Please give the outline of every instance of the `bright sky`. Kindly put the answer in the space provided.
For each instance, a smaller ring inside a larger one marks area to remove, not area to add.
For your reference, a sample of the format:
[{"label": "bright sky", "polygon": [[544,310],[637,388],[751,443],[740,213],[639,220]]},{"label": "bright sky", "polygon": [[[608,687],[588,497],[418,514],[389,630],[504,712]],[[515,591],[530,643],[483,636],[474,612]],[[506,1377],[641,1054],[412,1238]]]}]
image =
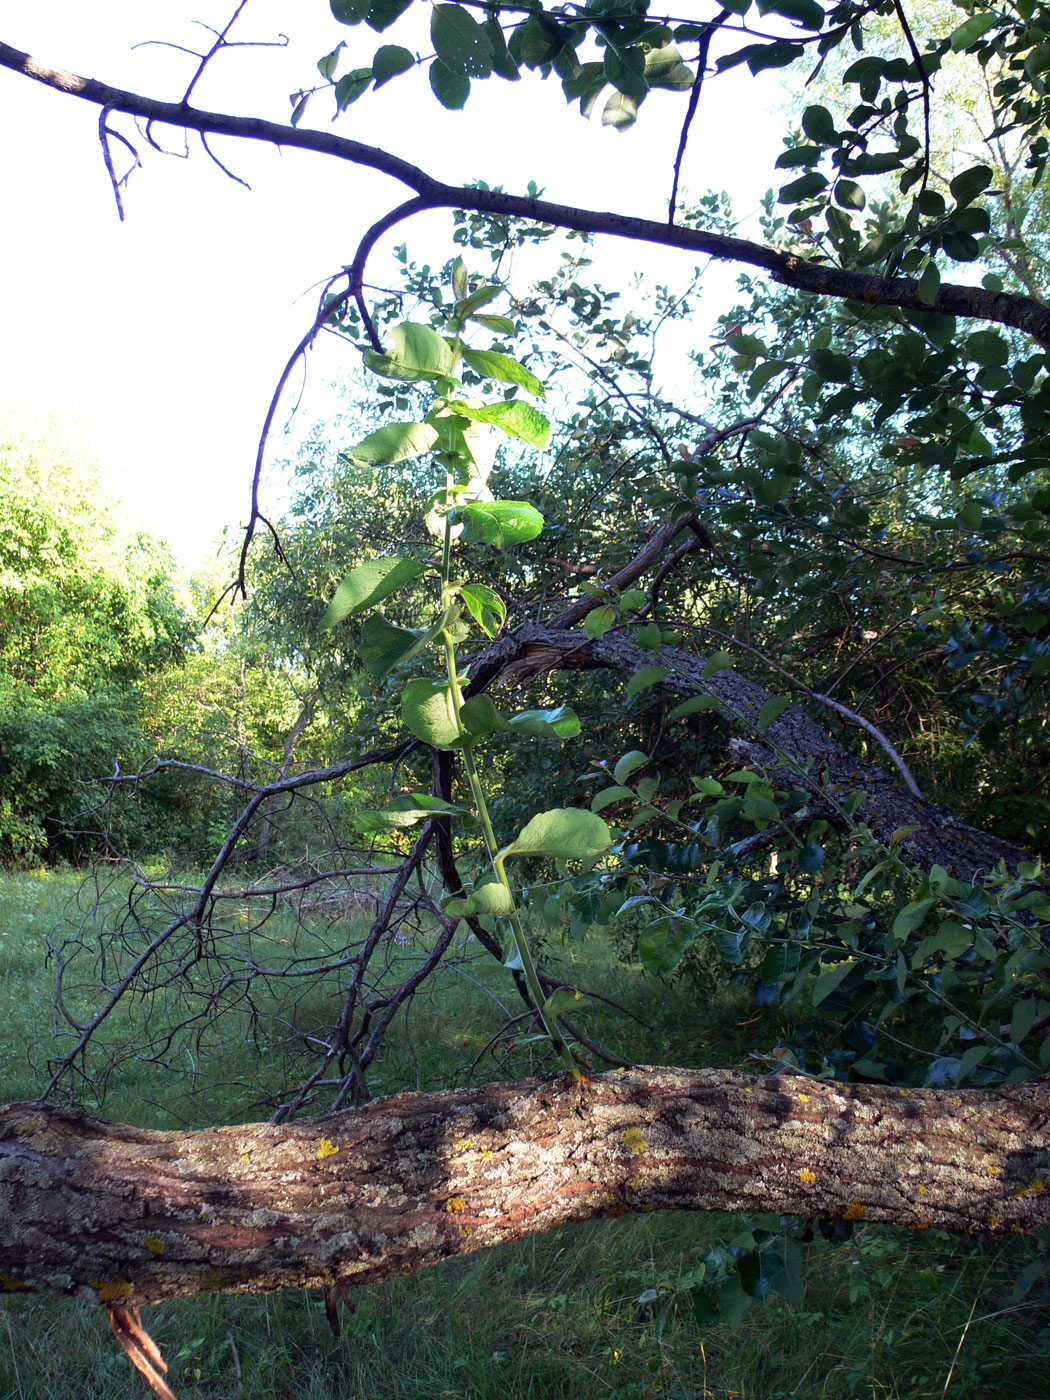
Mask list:
[{"label": "bright sky", "polygon": [[[165,158],[150,149],[129,119],[114,119],[144,157],[125,194],[126,222],[119,224],[97,139],[98,108],[0,69],[0,181],[7,194],[3,233],[5,283],[0,316],[0,406],[24,412],[74,409],[133,521],[169,539],[185,564],[200,558],[227,524],[235,530],[245,517],[255,447],[268,400],[288,354],[311,321],[318,285],[351,259],[360,233],[406,193],[396,181],[319,156],[217,138],[212,149],[252,190],[227,179],[191,138],[189,159]],[[358,101],[335,129],[402,155],[450,182],[482,178],[518,193],[534,178],[554,200],[663,218],[684,100],[676,94],[653,93],[632,132],[614,133],[567,110],[559,85],[528,76],[513,88],[498,79],[475,85],[463,114],[443,112],[417,69]],[[234,8],[232,0],[167,0],[163,7],[122,0],[89,7],[80,0],[8,0],[0,37],[46,64],[168,100],[180,98],[195,60],[149,39],[200,49],[209,39],[195,19],[221,29]],[[232,37],[269,40],[287,33],[288,48],[240,48],[219,56],[194,95],[195,106],[286,121],[289,93],[315,80],[317,59],[344,39],[352,51],[348,66],[369,65],[376,46],[403,38],[336,24],[325,0],[252,0]],[[701,103],[683,176],[687,191],[729,188],[739,214],[750,213],[767,184],[778,143],[743,76],[713,82]],[[695,257],[610,243],[599,270],[605,281],[650,264],[663,280],[691,271]],[[439,264],[453,253],[450,216],[442,212],[400,227],[388,243],[406,240],[415,258]],[[315,356],[293,434],[322,413],[342,365],[332,351]],[[712,279],[712,310],[695,337],[704,337],[731,284],[724,275]],[[327,126],[332,106],[317,97],[302,125]],[[156,133],[170,150],[183,150],[178,132]],[[375,256],[369,275],[383,277],[384,256]],[[287,450],[277,434],[270,459]]]}]

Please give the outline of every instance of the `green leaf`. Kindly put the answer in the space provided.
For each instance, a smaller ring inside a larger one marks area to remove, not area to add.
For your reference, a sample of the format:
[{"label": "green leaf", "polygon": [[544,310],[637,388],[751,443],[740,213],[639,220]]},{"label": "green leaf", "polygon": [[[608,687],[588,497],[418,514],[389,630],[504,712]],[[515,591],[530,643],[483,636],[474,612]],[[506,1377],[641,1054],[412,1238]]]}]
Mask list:
[{"label": "green leaf", "polygon": [[482,78],[488,77],[492,72],[493,45],[485,30],[464,7],[454,4],[437,4],[432,7],[431,20],[431,38],[439,60],[450,73]]},{"label": "green leaf", "polygon": [[449,917],[462,917],[470,915],[495,916],[496,917],[509,915],[514,912],[514,903],[510,890],[500,882],[494,881],[477,887],[467,898],[456,897],[443,901],[442,908]]},{"label": "green leaf", "polygon": [[707,694],[688,698],[669,711],[668,717],[674,719],[687,717],[699,712],[717,708],[719,703],[718,698],[712,695]]},{"label": "green leaf", "polygon": [[634,794],[630,788],[618,784],[604,789],[592,799],[590,809],[594,813],[599,813],[606,807],[625,798],[634,799]]},{"label": "green leaf", "polygon": [[706,681],[719,672],[728,669],[732,669],[734,662],[734,657],[726,652],[719,651],[708,658],[704,665],[702,673],[702,680]]},{"label": "green leaf", "polygon": [[433,450],[439,436],[433,427],[420,423],[391,423],[375,431],[343,454],[350,461],[359,465],[369,466],[384,463],[394,463],[413,458]]},{"label": "green leaf", "polygon": [[371,614],[362,624],[358,655],[362,665],[369,673],[381,678],[401,662],[415,654],[432,638],[433,630],[404,629],[388,622],[381,614]]},{"label": "green leaf", "polygon": [[427,570],[429,566],[416,560],[401,558],[385,558],[371,561],[354,569],[339,586],[321,623],[321,630],[327,630],[349,616],[367,607],[373,606]]},{"label": "green leaf", "polygon": [[462,357],[477,373],[487,378],[518,385],[538,398],[545,398],[545,390],[540,380],[516,360],[508,356],[489,350],[480,351],[464,347],[462,351]]},{"label": "green leaf", "polygon": [[827,997],[831,995],[854,969],[855,963],[851,960],[847,960],[822,973],[817,979],[811,994],[811,1003],[814,1008],[818,1007]]},{"label": "green leaf", "polygon": [[634,696],[656,684],[669,674],[668,668],[652,665],[642,667],[632,675],[626,686],[627,695]]},{"label": "green leaf", "polygon": [[573,710],[565,705],[551,709],[525,711],[511,717],[507,728],[528,736],[560,739],[578,736],[581,731],[581,727],[579,719]]},{"label": "green leaf", "polygon": [[576,1009],[587,1000],[585,995],[573,989],[567,988],[560,988],[553,992],[543,1003],[542,1012],[545,1019],[551,1021],[564,1012]]},{"label": "green leaf", "polygon": [[510,318],[500,315],[476,314],[471,316],[471,319],[496,332],[507,335],[513,335],[516,329],[515,324]]},{"label": "green leaf", "polygon": [[404,723],[413,735],[432,747],[439,749],[453,749],[461,744],[450,688],[447,682],[418,678],[409,682],[402,695],[401,710]]},{"label": "green leaf", "polygon": [[633,750],[626,753],[619,759],[614,768],[613,775],[616,783],[620,784],[624,783],[628,776],[649,760],[649,754],[639,750]]},{"label": "green leaf", "polygon": [[429,82],[432,91],[442,106],[449,110],[459,110],[463,108],[469,95],[470,79],[465,73],[451,71],[441,60],[436,58],[431,64],[429,71]]},{"label": "green leaf", "polygon": [[507,614],[506,606],[499,594],[484,584],[465,584],[460,586],[459,593],[468,611],[489,638],[493,638],[506,618]]},{"label": "green leaf", "polygon": [[694,73],[684,62],[680,52],[673,44],[667,44],[661,47],[649,49],[645,55],[645,63],[644,76],[649,87],[681,91],[689,90],[694,84]]},{"label": "green leaf", "polygon": [[1037,999],[1030,997],[1016,1003],[1011,1017],[1010,1032],[1010,1040],[1015,1046],[1020,1046],[1030,1032],[1039,1010],[1039,1003]]},{"label": "green leaf", "polygon": [[501,550],[537,537],[543,529],[543,517],[534,507],[524,502],[498,501],[494,502],[478,502],[456,508],[452,513],[453,524],[462,522],[465,527],[464,538],[467,544],[480,543],[489,544]]},{"label": "green leaf", "polygon": [[464,728],[471,735],[472,739],[481,737],[488,733],[501,732],[509,728],[507,720],[487,695],[482,694],[465,701],[461,707],[461,717]]},{"label": "green leaf", "polygon": [[860,185],[854,181],[846,179],[841,179],[835,183],[834,192],[834,201],[842,207],[857,210],[863,210],[866,204],[866,197],[864,191]]},{"label": "green leaf", "polygon": [[410,51],[403,47],[395,45],[383,45],[377,51],[374,57],[372,68],[375,80],[375,88],[377,89],[392,78],[410,69],[415,63],[415,57]]},{"label": "green leaf", "polygon": [[604,852],[611,843],[612,837],[608,827],[602,819],[589,811],[573,808],[559,808],[534,816],[521,831],[516,839],[499,853],[500,857],[537,855],[557,859],[590,859]]},{"label": "green leaf", "polygon": [[990,168],[984,165],[976,165],[952,179],[950,186],[951,193],[960,207],[969,204],[990,184],[993,178],[993,173]]},{"label": "green leaf", "polygon": [[609,98],[604,107],[601,120],[603,126],[609,126],[621,131],[628,129],[636,121],[639,103],[632,97],[616,90]]},{"label": "green leaf", "polygon": [[387,337],[393,348],[389,353],[381,354],[371,351],[365,352],[364,359],[366,366],[381,376],[411,382],[422,379],[430,381],[454,377],[456,354],[451,342],[427,326],[406,321],[393,329]]},{"label": "green leaf", "polygon": [[588,638],[593,640],[602,636],[615,624],[618,615],[616,609],[608,605],[597,608],[588,613],[583,622],[583,629]]},{"label": "green leaf", "polygon": [[451,279],[453,290],[458,302],[462,301],[467,295],[468,277],[467,267],[462,257],[458,255],[453,264],[451,274]]},{"label": "green leaf", "polygon": [[774,696],[762,705],[757,718],[758,727],[763,733],[768,729],[790,704],[789,698],[785,696]]},{"label": "green leaf", "polygon": [[358,23],[364,20],[370,8],[371,0],[330,0],[330,8],[335,19],[341,23],[351,25]]},{"label": "green leaf", "polygon": [[365,17],[367,23],[374,31],[381,32],[391,26],[411,4],[413,0],[372,0]]},{"label": "green leaf", "polygon": [[918,296],[923,303],[929,306],[935,303],[940,287],[941,280],[939,271],[934,261],[931,257],[927,262],[918,280]]},{"label": "green leaf", "polygon": [[430,794],[414,792],[410,794],[402,794],[381,810],[363,812],[356,815],[352,823],[355,830],[366,833],[407,828],[436,815],[461,816],[468,815],[465,808],[450,804],[439,798]]},{"label": "green leaf", "polygon": [[340,78],[335,85],[335,96],[337,105],[340,111],[344,110],[361,96],[370,87],[374,75],[370,68],[356,69]]},{"label": "green leaf", "polygon": [[494,424],[510,436],[514,437],[539,450],[545,450],[550,441],[551,431],[549,420],[539,410],[519,399],[476,407],[459,401],[450,402],[449,409],[473,421]]},{"label": "green leaf", "polygon": [[951,33],[950,40],[951,49],[955,52],[959,52],[967,48],[989,30],[1001,22],[999,15],[993,11],[980,13],[972,16],[960,26]]}]

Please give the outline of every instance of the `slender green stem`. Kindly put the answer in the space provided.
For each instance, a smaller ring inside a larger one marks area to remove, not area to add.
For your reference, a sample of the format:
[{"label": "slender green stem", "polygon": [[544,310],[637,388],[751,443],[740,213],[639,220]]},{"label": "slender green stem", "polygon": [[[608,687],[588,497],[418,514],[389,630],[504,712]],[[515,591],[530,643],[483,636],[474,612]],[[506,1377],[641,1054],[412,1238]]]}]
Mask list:
[{"label": "slender green stem", "polygon": [[[462,716],[463,697],[458,678],[453,637],[446,629],[442,634],[450,693],[458,732],[461,740],[464,767],[481,827],[486,851],[492,871],[507,893],[511,910],[506,916],[529,993],[545,1032],[561,1059],[570,1078],[578,1083],[582,1076],[568,1045],[558,1029],[556,1019],[546,1014],[544,992],[515,901],[513,889],[501,858],[486,798]],[[454,601],[450,581],[451,529],[446,517],[442,556],[442,609],[445,613]]]}]

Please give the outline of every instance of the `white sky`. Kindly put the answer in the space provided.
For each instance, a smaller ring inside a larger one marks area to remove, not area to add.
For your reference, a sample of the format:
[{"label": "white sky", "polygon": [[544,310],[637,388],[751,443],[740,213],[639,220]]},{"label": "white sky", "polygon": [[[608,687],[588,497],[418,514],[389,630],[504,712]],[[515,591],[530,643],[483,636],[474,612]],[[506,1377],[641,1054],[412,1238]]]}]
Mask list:
[{"label": "white sky", "polygon": [[[185,564],[198,559],[224,528],[244,520],[257,438],[270,394],[288,354],[311,321],[317,285],[350,260],[360,232],[407,193],[394,180],[323,157],[213,137],[213,150],[253,188],[246,190],[223,175],[191,137],[188,161],[151,152],[127,118],[114,119],[145,157],[125,193],[126,222],[119,224],[97,141],[98,108],[0,69],[0,186],[6,194],[2,230],[4,288],[0,306],[0,406],[23,412],[72,409],[79,415],[133,521],[170,540]],[[513,87],[497,79],[475,84],[463,114],[445,113],[430,95],[424,68],[358,100],[335,129],[400,154],[450,182],[480,178],[520,193],[533,178],[554,200],[663,218],[684,98],[653,93],[633,131],[618,134],[567,110],[559,84],[528,76]],[[194,60],[162,46],[131,47],[151,38],[199,48],[208,38],[193,19],[221,28],[234,9],[233,0],[168,0],[160,7],[134,0],[6,0],[0,38],[47,64],[164,99],[180,98]],[[193,98],[200,108],[287,120],[289,93],[315,80],[315,61],[343,38],[351,49],[349,66],[368,65],[378,44],[403,41],[396,27],[382,36],[334,22],[326,0],[252,0],[233,37],[292,40],[287,49],[243,48],[218,56]],[[683,175],[687,191],[729,188],[739,214],[751,212],[770,180],[777,130],[754,105],[762,90],[736,74],[709,85],[701,102]],[[598,274],[607,282],[649,265],[665,281],[691,270],[695,257],[607,242]],[[386,244],[407,240],[412,256],[438,265],[453,253],[450,215],[441,212],[399,227]],[[298,421],[304,426],[322,411],[341,363],[330,353],[315,357]],[[712,281],[713,308],[696,335],[703,339],[732,282],[723,275]],[[331,99],[319,96],[302,125],[327,126]],[[379,250],[368,270],[382,278],[386,261]],[[162,141],[180,150],[179,134],[161,129]],[[271,460],[283,453],[279,433],[271,443]]]}]

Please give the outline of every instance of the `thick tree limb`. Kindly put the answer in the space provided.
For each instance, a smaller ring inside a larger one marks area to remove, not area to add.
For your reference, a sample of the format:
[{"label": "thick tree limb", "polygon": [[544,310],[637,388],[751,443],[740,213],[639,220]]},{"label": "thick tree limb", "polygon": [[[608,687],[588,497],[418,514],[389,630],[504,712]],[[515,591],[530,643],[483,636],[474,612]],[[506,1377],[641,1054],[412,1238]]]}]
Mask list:
[{"label": "thick tree limb", "polygon": [[163,102],[51,67],[10,46],[0,43],[0,66],[106,109],[202,133],[262,141],[330,156],[385,173],[402,182],[420,197],[402,208],[402,216],[430,208],[453,208],[520,218],[584,232],[603,233],[651,244],[673,247],[762,269],[780,284],[808,293],[919,312],[932,312],[988,321],[1022,330],[1043,346],[1050,346],[1050,309],[1034,298],[944,282],[930,305],[919,298],[917,281],[901,278],[889,279],[815,262],[752,241],[610,212],[593,211],[495,191],[461,187],[440,182],[410,162],[370,145],[332,134],[264,120],[203,111],[182,103]]},{"label": "thick tree limb", "polygon": [[[928,869],[938,863],[956,878],[977,884],[1003,861],[1012,869],[1032,857],[1021,848],[961,821],[951,813],[905,791],[896,774],[857,759],[801,709],[791,704],[761,735],[756,730],[737,741],[738,757],[752,766],[782,773],[784,786],[810,787],[816,795],[844,804],[856,791],[865,794],[858,816],[884,844],[903,827],[916,828],[896,846],[905,860]],[[703,680],[704,659],[666,646],[656,653],[643,650],[617,631],[592,641],[584,633],[526,623],[488,649],[471,664],[472,687],[490,684],[500,674],[520,681],[548,670],[608,668],[629,676],[654,663],[668,668],[660,686],[680,698],[711,693],[727,719],[753,724],[774,693],[735,671],[723,670]]]},{"label": "thick tree limb", "polygon": [[864,1220],[993,1236],[1050,1226],[1050,1085],[1044,1080],[998,1090],[957,1092],[834,1084],[783,1075],[760,1079],[724,1070],[621,1070],[581,1084],[535,1080],[441,1093],[400,1095],[318,1122],[227,1127],[193,1132],[150,1132],[28,1104],[0,1109],[0,1280],[9,1291],[85,1292],[119,1309],[201,1292],[249,1292],[378,1281],[571,1221],[652,1209],[755,1211]]}]

